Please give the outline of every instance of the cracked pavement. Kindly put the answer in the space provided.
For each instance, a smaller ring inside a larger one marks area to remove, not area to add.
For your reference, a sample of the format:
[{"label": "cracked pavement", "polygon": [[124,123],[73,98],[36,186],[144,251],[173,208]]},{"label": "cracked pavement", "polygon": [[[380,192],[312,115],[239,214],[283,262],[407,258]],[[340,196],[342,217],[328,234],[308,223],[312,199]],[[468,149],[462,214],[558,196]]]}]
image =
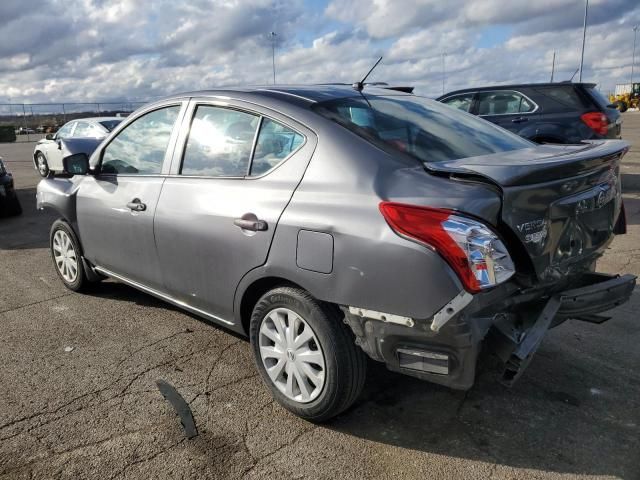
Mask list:
[{"label": "cracked pavement", "polygon": [[[29,160],[34,144],[0,144],[0,152],[14,174],[25,213],[20,217],[0,221],[0,479],[61,478],[105,479],[132,478],[335,478],[494,478],[590,478],[640,479],[640,319],[640,292],[634,293],[631,302],[613,311],[613,319],[601,326],[569,321],[550,332],[521,380],[510,391],[495,383],[492,373],[480,373],[476,387],[468,392],[456,392],[386,371],[382,366],[371,363],[365,392],[354,407],[327,425],[313,425],[290,415],[273,401],[256,372],[247,341],[127,286],[107,280],[85,295],[68,292],[57,278],[47,248],[47,234],[54,214],[35,211],[34,193],[38,178]],[[624,193],[630,234],[618,237],[599,264],[600,271],[640,274],[640,191]],[[157,378],[170,382],[190,405],[200,435],[187,441],[177,415],[155,386]],[[624,136],[636,142],[624,162],[624,175],[640,177],[640,113],[624,114]]]}]

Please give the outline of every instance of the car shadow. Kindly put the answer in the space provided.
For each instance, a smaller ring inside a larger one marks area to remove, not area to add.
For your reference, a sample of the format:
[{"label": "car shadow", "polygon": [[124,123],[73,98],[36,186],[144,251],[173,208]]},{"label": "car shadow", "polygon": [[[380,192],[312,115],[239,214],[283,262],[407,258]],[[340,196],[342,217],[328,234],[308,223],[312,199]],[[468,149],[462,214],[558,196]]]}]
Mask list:
[{"label": "car shadow", "polygon": [[87,289],[83,290],[82,294],[98,298],[115,300],[133,303],[137,305],[146,307],[159,308],[183,314],[193,319],[222,330],[236,337],[245,340],[249,340],[244,336],[218,323],[209,320],[205,318],[191,313],[170,303],[134,288],[126,284],[113,280],[107,279],[107,280],[93,284]]},{"label": "car shadow", "polygon": [[[624,349],[619,349],[614,361],[607,362],[607,345],[596,338],[575,334],[575,322],[568,322],[549,333],[530,366],[516,385],[509,389],[499,384],[497,374],[487,367],[478,376],[475,386],[467,392],[459,392],[387,371],[382,364],[370,364],[365,392],[354,407],[334,420],[329,427],[342,433],[385,444],[427,453],[472,460],[516,468],[566,474],[614,476],[625,479],[637,479],[640,471],[640,410],[637,403],[638,391],[635,374],[629,377],[627,371],[637,359],[622,358],[619,365],[611,366],[623,357]],[[601,335],[607,335],[606,326],[588,325],[587,329],[600,328]],[[510,472],[516,478],[524,473]],[[640,304],[640,295],[636,294],[636,303]],[[573,346],[580,349],[577,356]]]},{"label": "car shadow", "polygon": [[640,225],[640,198],[633,198],[629,196],[625,196],[624,201],[627,225]]},{"label": "car shadow", "polygon": [[0,218],[0,250],[14,250],[23,249],[46,248],[49,246],[49,228],[55,219],[60,216],[51,210],[38,211],[36,208],[36,187],[32,188],[25,188],[16,190],[22,209],[22,214],[16,216]]}]

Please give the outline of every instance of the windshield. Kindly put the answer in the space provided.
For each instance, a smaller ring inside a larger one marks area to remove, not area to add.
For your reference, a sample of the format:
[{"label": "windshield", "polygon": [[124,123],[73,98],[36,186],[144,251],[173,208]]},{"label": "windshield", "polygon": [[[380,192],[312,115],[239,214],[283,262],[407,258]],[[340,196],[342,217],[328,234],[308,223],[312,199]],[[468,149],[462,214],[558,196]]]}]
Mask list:
[{"label": "windshield", "polygon": [[123,120],[109,120],[107,121],[101,121],[100,124],[106,128],[108,132],[110,132]]},{"label": "windshield", "polygon": [[313,107],[316,112],[340,124],[378,146],[388,151],[402,152],[425,162],[452,160],[532,147],[532,143],[488,122],[438,102],[415,96],[362,97],[347,98],[318,103]]}]

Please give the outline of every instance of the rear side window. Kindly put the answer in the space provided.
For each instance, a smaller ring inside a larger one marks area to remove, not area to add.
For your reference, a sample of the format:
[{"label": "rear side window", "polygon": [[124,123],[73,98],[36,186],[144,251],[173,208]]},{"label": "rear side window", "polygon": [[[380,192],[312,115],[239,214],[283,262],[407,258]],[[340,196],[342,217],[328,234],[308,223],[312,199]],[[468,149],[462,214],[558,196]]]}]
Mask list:
[{"label": "rear side window", "polygon": [[304,137],[300,134],[292,129],[270,119],[264,118],[260,130],[257,140],[254,156],[251,169],[251,175],[261,175],[272,169],[299,148],[304,143]]},{"label": "rear side window", "polygon": [[441,101],[444,103],[452,107],[466,112],[470,111],[473,100],[474,95],[472,92],[467,94],[463,94],[450,97]]},{"label": "rear side window", "polygon": [[202,105],[197,107],[191,126],[182,164],[181,174],[186,175],[215,176],[246,176],[249,168],[252,147],[259,122],[259,116],[226,108]]},{"label": "rear side window", "polygon": [[128,125],[108,144],[103,153],[101,172],[111,174],[157,174],[161,173],[164,158],[173,128],[181,106],[171,106],[152,111],[138,118]]},{"label": "rear side window", "polygon": [[586,88],[586,90],[595,101],[598,106],[603,109],[606,109],[611,102],[598,90],[594,87]]},{"label": "rear side window", "polygon": [[478,101],[478,115],[499,115],[510,114],[527,113],[532,112],[535,108],[533,102],[529,100],[521,94],[517,92],[505,91],[498,91],[494,92],[483,92],[479,94]]},{"label": "rear side window", "polygon": [[415,158],[422,162],[435,162],[483,155],[532,147],[532,143],[489,122],[448,107],[438,102],[415,96],[382,96],[363,96],[318,103],[312,108],[319,114],[336,122],[387,152],[405,154]]},{"label": "rear side window", "polygon": [[583,101],[578,94],[572,85],[567,86],[549,87],[540,87],[535,89],[535,92],[545,97],[545,104],[543,108],[544,112],[582,110],[585,106]]},{"label": "rear side window", "polygon": [[185,149],[181,170],[181,175],[224,177],[240,177],[261,175],[269,171],[286,159],[304,143],[304,137],[294,130],[280,123],[260,115],[227,108],[200,104],[196,109]]}]

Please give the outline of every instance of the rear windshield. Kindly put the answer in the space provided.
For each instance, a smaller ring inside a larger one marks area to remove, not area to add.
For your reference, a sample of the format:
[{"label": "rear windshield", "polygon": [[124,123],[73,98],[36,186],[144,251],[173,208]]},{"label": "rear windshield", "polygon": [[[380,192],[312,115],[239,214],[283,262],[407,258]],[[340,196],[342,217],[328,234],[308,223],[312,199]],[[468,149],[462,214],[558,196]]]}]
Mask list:
[{"label": "rear windshield", "polygon": [[123,120],[109,120],[107,121],[101,121],[100,124],[106,128],[108,132],[110,132]]},{"label": "rear windshield", "polygon": [[415,96],[362,97],[340,99],[318,103],[313,107],[316,112],[340,124],[374,144],[387,151],[405,153],[423,162],[435,162],[497,153],[531,147],[532,143],[488,122],[438,102]]},{"label": "rear windshield", "polygon": [[607,108],[610,103],[608,99],[598,90],[594,87],[586,88],[586,89],[596,102],[599,107],[603,108]]}]

